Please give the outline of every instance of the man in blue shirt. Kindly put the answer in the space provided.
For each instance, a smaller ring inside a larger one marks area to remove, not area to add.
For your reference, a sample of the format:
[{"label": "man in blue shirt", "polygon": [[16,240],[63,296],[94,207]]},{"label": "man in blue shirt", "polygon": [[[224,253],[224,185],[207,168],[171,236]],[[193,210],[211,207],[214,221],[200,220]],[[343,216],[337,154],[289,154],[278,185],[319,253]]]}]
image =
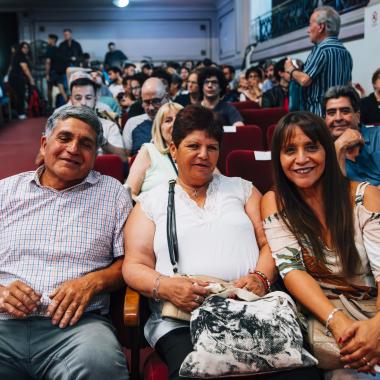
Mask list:
[{"label": "man in blue shirt", "polygon": [[349,179],[360,182],[367,181],[373,185],[380,186],[380,127],[366,127],[360,123],[360,99],[357,93],[352,87],[346,86],[336,86],[331,88],[326,92],[323,103],[323,107],[325,114],[325,120],[328,127],[334,140],[338,159],[341,169]]},{"label": "man in blue shirt", "polygon": [[334,9],[328,6],[325,6],[315,9],[310,18],[308,32],[310,41],[315,45],[312,50],[305,63],[303,71],[293,64],[293,62],[289,57],[285,64],[285,69],[291,76],[291,78],[304,87],[304,109],[316,114],[322,117],[322,102],[324,94],[330,87],[338,85],[347,85],[351,82],[352,60],[350,53],[337,38],[340,30],[340,16]]}]

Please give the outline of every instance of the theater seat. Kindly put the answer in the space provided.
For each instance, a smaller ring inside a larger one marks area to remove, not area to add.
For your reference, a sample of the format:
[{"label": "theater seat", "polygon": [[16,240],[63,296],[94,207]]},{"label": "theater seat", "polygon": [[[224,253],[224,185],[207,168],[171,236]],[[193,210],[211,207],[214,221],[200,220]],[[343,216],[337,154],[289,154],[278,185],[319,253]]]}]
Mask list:
[{"label": "theater seat", "polygon": [[266,149],[271,150],[271,144],[274,130],[276,126],[276,124],[272,124],[267,128],[266,135],[266,146],[265,144]]},{"label": "theater seat", "polygon": [[257,109],[261,108],[259,104],[255,102],[251,101],[244,101],[240,102],[231,102],[231,106],[232,105],[240,112],[241,110],[250,109]]},{"label": "theater seat", "polygon": [[124,174],[123,163],[119,156],[111,154],[106,154],[97,156],[95,161],[94,170],[99,171],[101,174],[110,176],[115,178],[124,184]]},{"label": "theater seat", "polygon": [[244,120],[245,124],[252,124],[260,126],[262,130],[264,136],[266,135],[266,131],[270,124],[275,124],[288,112],[283,108],[277,107],[275,108],[249,109],[245,109],[240,111],[241,114]]},{"label": "theater seat", "polygon": [[252,150],[234,150],[227,156],[226,165],[226,175],[232,177],[240,177],[252,182],[255,187],[263,194],[267,192],[273,185],[271,160],[266,157],[258,157],[261,155],[269,155],[271,152],[255,152]]},{"label": "theater seat", "polygon": [[241,149],[258,150],[263,150],[264,148],[262,130],[256,125],[247,125],[239,127],[225,127],[225,131],[223,136],[223,140],[220,151],[219,158],[217,167],[223,175],[226,173],[225,163],[227,155],[232,151]]}]

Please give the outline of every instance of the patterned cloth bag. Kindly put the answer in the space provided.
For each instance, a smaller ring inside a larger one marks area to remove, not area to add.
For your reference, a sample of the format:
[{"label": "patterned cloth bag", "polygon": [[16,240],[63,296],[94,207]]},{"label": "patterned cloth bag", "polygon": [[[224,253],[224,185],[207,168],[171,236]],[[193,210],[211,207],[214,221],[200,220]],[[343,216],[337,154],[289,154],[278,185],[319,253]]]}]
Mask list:
[{"label": "patterned cloth bag", "polygon": [[180,376],[201,378],[264,373],[299,367],[313,366],[319,364],[317,360],[303,348],[303,339],[300,326],[297,319],[296,306],[290,296],[283,292],[277,291],[249,302],[214,296],[209,297],[200,307],[192,312],[190,325],[192,342],[195,349],[185,359],[180,369]]}]

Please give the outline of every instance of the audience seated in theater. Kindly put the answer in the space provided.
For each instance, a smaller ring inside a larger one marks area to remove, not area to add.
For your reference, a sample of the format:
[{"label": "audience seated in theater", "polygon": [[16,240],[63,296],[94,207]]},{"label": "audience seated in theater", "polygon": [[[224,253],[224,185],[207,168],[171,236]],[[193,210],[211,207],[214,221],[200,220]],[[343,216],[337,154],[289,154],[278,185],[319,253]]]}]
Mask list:
[{"label": "audience seated in theater", "polygon": [[265,63],[264,68],[265,80],[263,81],[262,88],[263,93],[271,89],[278,83],[278,79],[276,78],[275,71],[275,62],[269,60]]},{"label": "audience seated in theater", "polygon": [[284,58],[275,63],[274,68],[274,74],[277,80],[278,84],[275,85],[270,89],[263,93],[262,102],[262,108],[283,107],[289,111],[289,89],[290,75],[284,70],[284,64],[287,58]]},{"label": "audience seated in theater", "polygon": [[223,73],[218,69],[214,67],[206,67],[199,72],[198,79],[199,90],[200,90],[202,100],[201,105],[216,112],[224,125],[227,126],[233,125],[237,126],[244,125],[242,117],[235,107],[228,103],[221,100],[221,97],[225,94],[225,90],[227,85]]},{"label": "audience seated in theater", "polygon": [[135,116],[141,115],[145,112],[143,106],[142,108],[141,93],[141,89],[143,84],[148,77],[144,74],[143,73],[139,73],[131,77],[130,86],[131,84],[131,92],[133,96],[135,99],[134,103],[132,104],[128,112],[128,117],[131,118]]},{"label": "audience seated in theater", "polygon": [[361,122],[366,125],[380,124],[380,68],[373,73],[372,79],[372,84],[375,91],[369,95],[361,100],[360,109],[360,114]]},{"label": "audience seated in theater", "polygon": [[199,104],[200,100],[200,94],[198,82],[198,78],[199,70],[195,70],[190,73],[190,74],[187,81],[187,93],[184,93],[180,95],[176,98],[176,102],[182,105],[182,106],[186,106],[190,104]]},{"label": "audience seated in theater", "polygon": [[108,45],[108,51],[105,56],[104,62],[104,66],[105,70],[108,70],[113,67],[118,67],[116,68],[122,69],[124,63],[127,59],[126,55],[120,50],[116,49],[116,46],[114,42],[109,42]]},{"label": "audience seated in theater", "polygon": [[152,124],[157,112],[162,105],[168,102],[168,95],[164,84],[159,78],[151,77],[145,81],[142,87],[142,105],[145,111],[144,115],[141,115],[129,118],[123,130],[123,140],[127,155],[132,156],[137,154],[142,144],[146,143],[151,141]]},{"label": "audience seated in theater", "polygon": [[177,178],[177,169],[173,160],[169,152],[169,146],[172,140],[172,131],[174,121],[179,110],[184,107],[176,103],[169,102],[160,107],[154,119],[152,131],[152,142],[143,144],[136,157],[131,167],[129,175],[126,182],[127,187],[129,187],[134,198],[141,193],[145,192],[162,183],[166,183],[171,179]]},{"label": "audience seated in theater", "polygon": [[[173,129],[173,139],[169,151],[178,164],[178,174],[174,197],[179,250],[178,269],[180,273],[200,273],[235,282],[237,287],[245,288],[259,295],[267,293],[262,281],[264,276],[271,281],[275,280],[276,273],[275,266],[262,229],[259,206],[261,194],[251,183],[240,178],[231,178],[218,174],[213,174],[218,158],[223,129],[218,118],[209,109],[199,106],[189,105],[178,113]],[[139,200],[127,222],[126,233],[126,256],[123,266],[123,274],[126,281],[130,286],[150,298],[151,315],[145,327],[146,338],[168,365],[170,380],[180,379],[178,372],[182,362],[193,349],[190,334],[189,324],[182,321],[163,319],[161,313],[163,301],[168,300],[181,309],[190,312],[203,302],[208,293],[205,287],[207,283],[182,277],[173,277],[173,269],[168,256],[166,226],[168,191],[168,183],[166,182],[139,196]],[[291,371],[291,379],[317,379],[311,375],[316,372],[315,368]],[[255,269],[263,273],[254,272],[247,275],[247,268]],[[270,379],[282,379],[280,375],[270,375]]]},{"label": "audience seated in theater", "polygon": [[[109,293],[122,287],[123,227],[132,206],[130,197],[124,187],[116,180],[92,170],[98,149],[103,145],[102,127],[94,111],[87,107],[82,108],[67,106],[57,111],[49,118],[41,142],[41,148],[44,164],[34,172],[24,172],[0,181],[1,238],[0,243],[1,258],[0,275],[0,348],[1,356],[0,379],[55,379],[63,377],[69,379],[129,379],[126,358],[118,342],[109,318]],[[24,352],[33,352],[33,361],[26,360]]]},{"label": "audience seated in theater", "polygon": [[262,96],[262,91],[260,87],[263,77],[262,71],[259,66],[255,66],[250,68],[246,71],[245,76],[248,86],[247,90],[242,91],[240,97],[239,101],[252,101],[257,103],[261,106]]},{"label": "audience seated in theater", "polygon": [[113,67],[109,69],[108,70],[108,74],[110,81],[110,83],[108,87],[114,98],[115,97],[116,98],[119,93],[124,91],[123,88],[123,79],[121,75],[121,70],[117,67]]},{"label": "audience seated in theater", "polygon": [[[91,79],[85,78],[79,78],[70,83],[70,89],[71,95],[70,100],[72,105],[78,107],[86,106],[95,111],[95,107],[97,98],[97,86]],[[99,148],[99,153],[104,153],[117,154],[125,163],[127,159],[121,134],[117,124],[104,118],[99,118],[103,128],[103,133],[105,141],[103,145]]]},{"label": "audience seated in theater", "polygon": [[153,71],[153,65],[152,65],[149,63],[144,63],[141,67],[141,72],[148,77],[150,77],[152,75]]},{"label": "audience seated in theater", "polygon": [[122,76],[125,77],[125,76],[132,77],[136,72],[136,65],[130,62],[127,62],[124,64]]},{"label": "audience seated in theater", "polygon": [[360,123],[360,99],[356,91],[352,87],[344,86],[336,86],[331,88],[326,92],[323,103],[323,108],[325,115],[325,121],[335,142],[335,146],[338,159],[342,171],[349,179],[360,182],[367,181],[375,186],[380,186],[380,127],[366,127]]},{"label": "audience seated in theater", "polygon": [[342,175],[336,156],[333,142],[324,122],[320,117],[308,112],[294,112],[283,117],[275,129],[272,142],[272,159],[276,192],[270,191],[262,199],[261,205],[265,233],[279,271],[290,294],[328,328],[341,348],[342,369],[326,374],[327,379],[358,379],[355,369],[364,372],[375,373],[373,366],[380,362],[380,314],[365,321],[354,321],[331,303],[329,298],[335,298],[340,294],[344,294],[351,298],[362,299],[377,297],[380,278],[380,223],[380,190],[365,183],[352,182]]},{"label": "audience seated in theater", "polygon": [[172,101],[176,101],[178,97],[182,94],[182,89],[181,84],[182,86],[182,80],[178,74],[174,73],[173,75],[172,73],[171,81],[170,90],[169,94]]},{"label": "audience seated in theater", "polygon": [[161,67],[156,67],[158,68],[155,68],[151,76],[151,77],[158,78],[164,83],[165,89],[168,95],[169,93],[170,95],[170,91],[172,76],[168,72]]},{"label": "audience seated in theater", "polygon": [[330,87],[338,85],[347,85],[351,82],[352,60],[350,53],[348,51],[338,39],[340,27],[340,16],[334,8],[327,6],[322,6],[314,10],[310,18],[308,32],[310,41],[315,45],[308,57],[302,72],[298,66],[295,66],[292,59],[288,58],[285,64],[285,70],[290,74],[291,78],[300,84],[304,88],[304,109],[316,114],[322,117],[322,103],[324,94]]},{"label": "audience seated in theater", "polygon": [[180,72],[181,82],[182,80],[181,87],[182,92],[186,92],[187,90],[187,84],[188,78],[190,74],[190,69],[187,67],[183,65],[182,66]]}]

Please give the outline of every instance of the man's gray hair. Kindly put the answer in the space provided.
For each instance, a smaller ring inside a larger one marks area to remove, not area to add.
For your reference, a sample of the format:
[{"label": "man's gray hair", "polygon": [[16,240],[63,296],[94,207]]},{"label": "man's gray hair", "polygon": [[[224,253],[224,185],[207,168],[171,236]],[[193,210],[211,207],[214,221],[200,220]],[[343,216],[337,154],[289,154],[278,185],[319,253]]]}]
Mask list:
[{"label": "man's gray hair", "polygon": [[333,86],[328,89],[325,94],[322,103],[323,112],[325,115],[326,111],[327,102],[331,99],[337,99],[341,97],[345,97],[349,99],[354,112],[360,112],[360,98],[356,90],[352,86],[348,86],[336,85],[338,86]]},{"label": "man's gray hair", "polygon": [[325,24],[326,34],[330,36],[338,36],[339,34],[341,21],[338,12],[333,8],[329,6],[323,6],[318,8],[314,9],[313,13],[317,13],[316,20],[318,24]]},{"label": "man's gray hair", "polygon": [[99,147],[104,145],[103,129],[100,121],[94,110],[86,106],[76,107],[71,105],[67,105],[58,109],[51,115],[47,121],[45,128],[44,134],[47,138],[51,134],[56,126],[59,120],[65,120],[70,118],[74,118],[82,121],[88,125],[93,129],[96,134],[96,146]]}]

